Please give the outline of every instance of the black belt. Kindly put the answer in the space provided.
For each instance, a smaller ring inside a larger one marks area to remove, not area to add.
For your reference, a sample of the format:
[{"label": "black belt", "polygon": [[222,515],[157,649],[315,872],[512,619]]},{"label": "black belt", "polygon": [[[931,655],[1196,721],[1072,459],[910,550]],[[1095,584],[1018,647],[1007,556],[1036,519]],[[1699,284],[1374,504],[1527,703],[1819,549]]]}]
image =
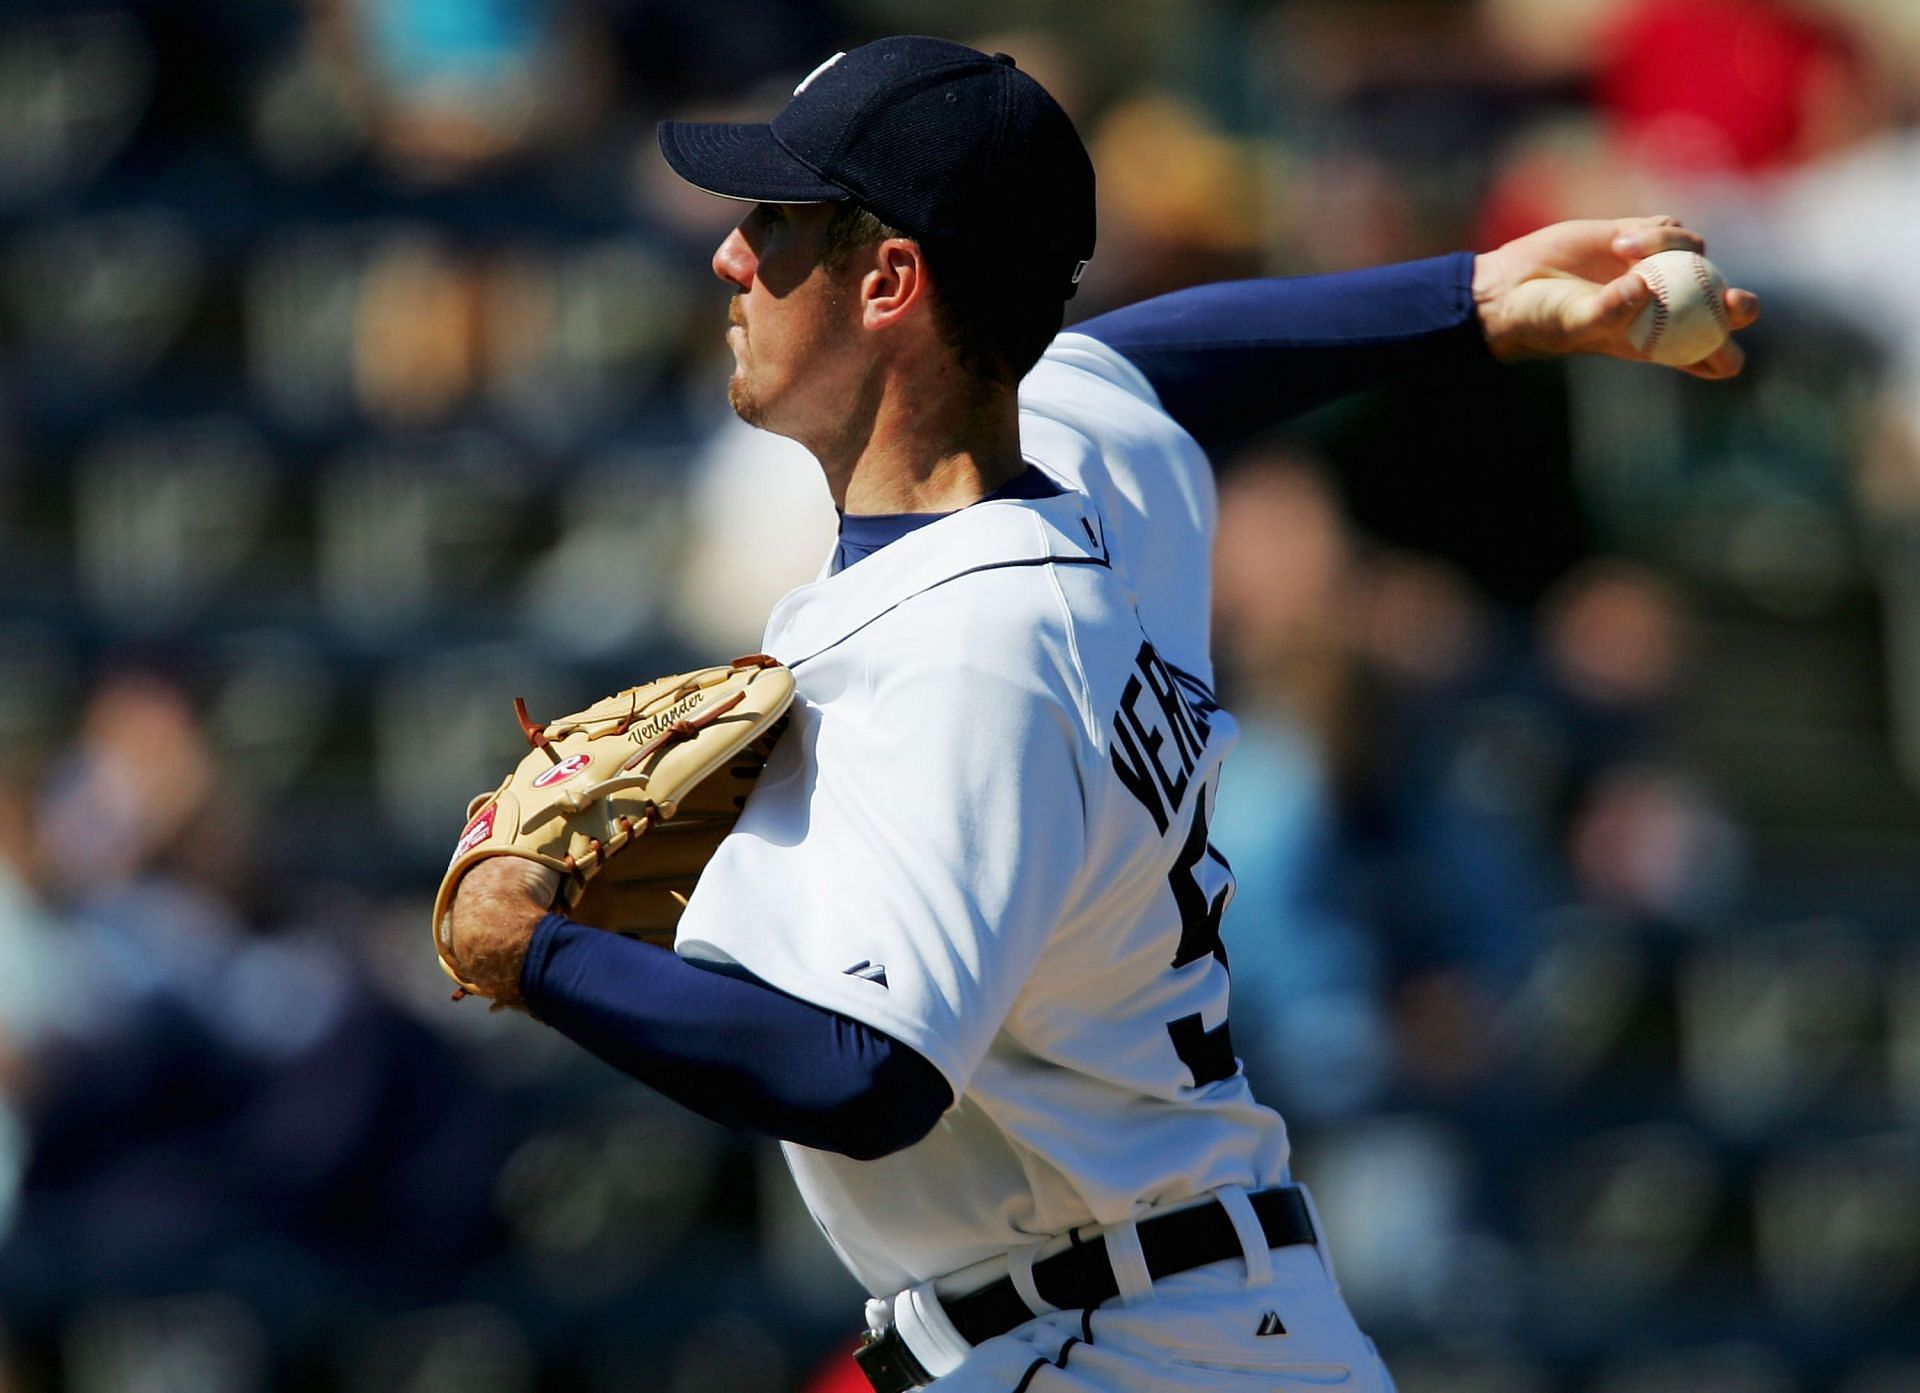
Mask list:
[{"label": "black belt", "polygon": [[[1149,1275],[1155,1280],[1242,1255],[1242,1245],[1225,1208],[1216,1201],[1138,1221],[1136,1229]],[[1036,1292],[1055,1307],[1066,1310],[1095,1308],[1120,1293],[1103,1236],[1034,1263],[1032,1271]],[[1036,1317],[1007,1276],[974,1292],[941,1300],[941,1306],[958,1333],[973,1346],[1009,1331]],[[854,1356],[877,1393],[902,1393],[932,1380],[892,1325],[880,1335],[870,1335]],[[1313,1243],[1316,1237],[1305,1199],[1296,1187],[1281,1187],[1253,1193],[1249,1197],[1270,1248]]]}]

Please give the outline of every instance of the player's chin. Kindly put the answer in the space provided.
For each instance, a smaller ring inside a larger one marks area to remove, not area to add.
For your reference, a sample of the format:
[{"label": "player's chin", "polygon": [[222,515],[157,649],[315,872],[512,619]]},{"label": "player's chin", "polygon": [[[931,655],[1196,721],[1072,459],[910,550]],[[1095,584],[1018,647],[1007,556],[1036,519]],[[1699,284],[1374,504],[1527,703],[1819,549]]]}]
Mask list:
[{"label": "player's chin", "polygon": [[749,425],[763,426],[765,414],[761,403],[741,371],[736,370],[729,382],[728,391],[729,404],[739,418]]}]

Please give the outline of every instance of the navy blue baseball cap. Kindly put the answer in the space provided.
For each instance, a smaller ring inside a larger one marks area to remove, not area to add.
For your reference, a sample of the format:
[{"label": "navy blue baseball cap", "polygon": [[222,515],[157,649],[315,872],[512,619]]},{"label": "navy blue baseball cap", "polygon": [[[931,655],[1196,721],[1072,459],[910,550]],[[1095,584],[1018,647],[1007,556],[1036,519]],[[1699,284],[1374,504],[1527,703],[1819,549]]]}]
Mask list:
[{"label": "navy blue baseball cap", "polygon": [[1092,162],[1070,120],[1048,93],[1005,54],[988,55],[951,40],[899,35],[836,55],[810,73],[771,124],[662,122],[659,143],[670,166],[691,184],[720,196],[755,202],[810,203],[853,201],[925,246],[936,267],[964,267],[1006,282],[1071,298],[1096,242]]}]

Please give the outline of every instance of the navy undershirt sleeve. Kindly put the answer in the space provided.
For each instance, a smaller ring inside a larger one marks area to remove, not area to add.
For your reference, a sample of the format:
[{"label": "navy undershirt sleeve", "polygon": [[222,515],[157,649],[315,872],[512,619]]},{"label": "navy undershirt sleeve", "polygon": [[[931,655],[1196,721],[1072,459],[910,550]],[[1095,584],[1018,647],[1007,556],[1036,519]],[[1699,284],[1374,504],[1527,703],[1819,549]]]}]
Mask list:
[{"label": "navy undershirt sleeve", "polygon": [[1119,351],[1149,379],[1167,411],[1206,449],[1231,445],[1316,406],[1416,368],[1485,359],[1488,355],[1472,296],[1473,254],[1464,252],[1434,259],[1323,276],[1216,283],[1182,290],[1100,315],[1073,327]]},{"label": "navy undershirt sleeve", "polygon": [[535,929],[522,972],[521,991],[530,1013],[611,1064],[693,1111],[725,1125],[868,1161],[901,1149],[925,1136],[953,1100],[951,1090],[936,1068],[920,1054],[861,1022],[788,995],[751,976],[704,967],[665,950],[549,915]]}]

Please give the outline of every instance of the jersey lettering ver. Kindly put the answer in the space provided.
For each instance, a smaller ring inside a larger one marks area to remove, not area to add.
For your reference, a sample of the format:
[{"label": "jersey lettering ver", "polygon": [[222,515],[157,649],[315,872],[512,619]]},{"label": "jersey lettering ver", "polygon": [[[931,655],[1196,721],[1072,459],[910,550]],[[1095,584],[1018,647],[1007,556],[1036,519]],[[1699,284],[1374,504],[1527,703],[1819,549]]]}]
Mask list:
[{"label": "jersey lettering ver", "polygon": [[[1207,837],[1221,762],[1237,737],[1232,718],[1212,701],[1207,643],[1213,495],[1209,466],[1129,363],[1093,340],[1065,334],[1022,386],[1022,451],[1070,491],[1046,499],[994,499],[943,518],[788,596],[771,615],[764,646],[795,673],[793,720],[731,837],[709,865],[680,925],[679,952],[741,966],[781,990],[858,1019],[918,1051],[945,1075],[957,1101],[924,1140],[873,1162],[787,1146],[803,1197],[844,1260],[876,1296],[1082,1224],[1113,1222],[1229,1184],[1258,1188],[1283,1179],[1288,1151],[1281,1119],[1252,1100],[1227,1036],[1228,971],[1220,934],[1233,876]],[[848,965],[884,964],[885,987]]]},{"label": "jersey lettering ver", "polygon": [[[1160,831],[1166,832],[1171,817],[1178,816],[1197,762],[1209,736],[1209,724],[1203,711],[1191,703],[1149,641],[1143,642],[1136,657],[1137,675],[1129,679],[1113,722],[1109,756],[1117,775],[1152,816]],[[1158,711],[1141,712],[1141,697],[1150,691]],[[1165,752],[1170,745],[1178,766],[1178,773],[1168,771]]]},{"label": "jersey lettering ver", "polygon": [[[1209,713],[1218,708],[1180,683],[1149,642],[1143,642],[1135,659],[1137,675],[1128,679],[1112,724],[1108,754],[1115,773],[1163,833],[1185,810],[1185,801],[1211,732]],[[1176,969],[1212,956],[1224,970],[1229,963],[1219,929],[1233,889],[1230,866],[1208,839],[1210,789],[1202,788],[1187,836],[1169,874],[1169,887],[1180,916],[1180,938],[1170,966]],[[1190,1069],[1196,1086],[1231,1077],[1237,1068],[1227,1021],[1209,1030],[1197,1011],[1168,1023],[1168,1034],[1181,1061]],[[1141,713],[1142,697],[1151,693],[1148,713]],[[1168,769],[1169,757],[1177,759],[1178,769]]]}]

